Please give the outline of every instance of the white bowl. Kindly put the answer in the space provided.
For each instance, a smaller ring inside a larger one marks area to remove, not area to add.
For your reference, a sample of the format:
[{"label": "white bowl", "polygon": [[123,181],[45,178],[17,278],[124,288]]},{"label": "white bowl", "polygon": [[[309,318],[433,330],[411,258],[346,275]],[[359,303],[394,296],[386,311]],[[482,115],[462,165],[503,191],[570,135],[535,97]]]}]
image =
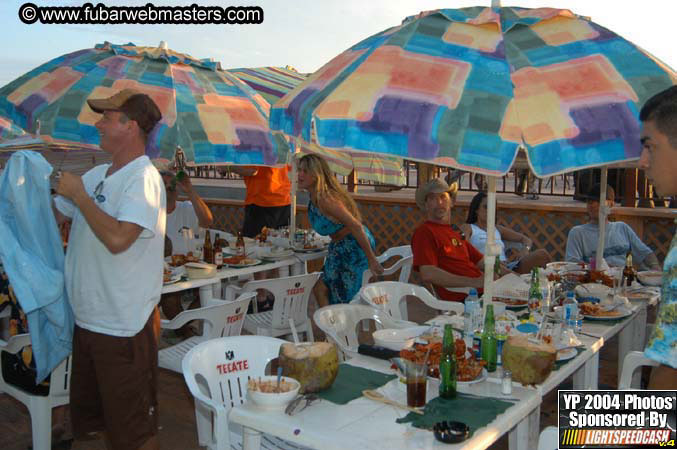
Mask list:
[{"label": "white bowl", "polygon": [[217,268],[217,266],[212,264],[202,263],[186,263],[184,266],[187,274],[190,279],[198,279],[211,278],[215,276]]},{"label": "white bowl", "polygon": [[[280,393],[267,393],[252,389],[248,386],[247,397],[253,402],[259,406],[272,409],[283,409],[297,396],[300,388],[300,383],[295,379],[284,376],[280,379],[295,386],[291,390]],[[274,385],[277,381],[277,376],[272,375],[252,378],[258,382],[259,378],[262,382],[272,382]]]},{"label": "white bowl", "polygon": [[611,290],[612,289],[602,284],[594,283],[588,283],[576,286],[575,291],[576,296],[578,297],[579,301],[588,301],[597,302],[604,301],[608,296]]},{"label": "white bowl", "polygon": [[416,326],[418,327],[413,327],[401,329],[386,329],[378,330],[373,333],[373,337],[375,345],[384,347],[393,350],[398,351],[407,346],[410,340],[418,336],[430,328],[427,326]]},{"label": "white bowl", "polygon": [[642,271],[637,273],[638,280],[643,284],[651,286],[662,286],[662,279],[663,273],[658,271]]}]

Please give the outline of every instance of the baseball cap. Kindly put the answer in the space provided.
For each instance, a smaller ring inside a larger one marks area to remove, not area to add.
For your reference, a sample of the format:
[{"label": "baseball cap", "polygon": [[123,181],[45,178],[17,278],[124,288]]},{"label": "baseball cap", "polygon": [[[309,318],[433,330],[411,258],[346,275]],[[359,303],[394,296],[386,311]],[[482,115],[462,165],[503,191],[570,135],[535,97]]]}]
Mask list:
[{"label": "baseball cap", "polygon": [[97,113],[101,114],[107,111],[118,111],[123,113],[130,119],[136,121],[140,128],[147,134],[151,132],[155,126],[162,118],[162,114],[154,101],[149,96],[134,89],[123,89],[107,99],[88,99],[87,102],[91,109]]},{"label": "baseball cap", "polygon": [[425,201],[429,193],[440,193],[447,192],[452,196],[458,191],[458,184],[455,182],[449,185],[441,178],[435,178],[430,180],[416,190],[415,198],[418,206],[421,210],[425,210]]},{"label": "baseball cap", "polygon": [[[586,195],[586,201],[599,201],[601,192],[601,183],[595,183],[589,190]],[[607,184],[606,199],[609,200],[615,200],[615,193],[613,187]]]}]

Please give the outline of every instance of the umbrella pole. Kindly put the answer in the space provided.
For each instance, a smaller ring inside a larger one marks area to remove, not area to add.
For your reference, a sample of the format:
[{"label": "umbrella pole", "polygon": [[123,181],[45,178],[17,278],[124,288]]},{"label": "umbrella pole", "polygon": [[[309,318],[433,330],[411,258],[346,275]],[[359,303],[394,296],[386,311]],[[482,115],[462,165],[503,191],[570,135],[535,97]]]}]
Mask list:
[{"label": "umbrella pole", "polygon": [[487,241],[484,256],[484,264],[485,268],[484,273],[484,305],[485,311],[488,304],[492,303],[493,295],[494,262],[500,251],[500,247],[495,243],[496,191],[496,177],[488,175],[487,180],[488,185],[487,200]]},{"label": "umbrella pole", "polygon": [[294,154],[292,154],[291,169],[291,181],[290,204],[290,215],[289,238],[289,242],[291,247],[293,247],[296,228],[296,211],[297,189],[297,159]]},{"label": "umbrella pole", "polygon": [[596,260],[597,268],[600,267],[600,262],[604,254],[605,235],[607,212],[606,202],[607,192],[607,167],[601,167],[600,196],[599,202],[600,206],[599,211],[599,237],[596,254]]}]

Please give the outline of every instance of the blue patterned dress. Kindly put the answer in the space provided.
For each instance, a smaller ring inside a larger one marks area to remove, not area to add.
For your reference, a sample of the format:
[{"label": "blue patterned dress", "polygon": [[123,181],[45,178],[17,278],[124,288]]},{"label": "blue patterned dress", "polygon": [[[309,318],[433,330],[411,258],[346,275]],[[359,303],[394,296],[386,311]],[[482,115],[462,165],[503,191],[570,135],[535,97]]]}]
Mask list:
[{"label": "blue patterned dress", "polygon": [[[324,263],[322,279],[329,290],[329,300],[330,304],[347,303],[358,293],[361,286],[363,272],[369,268],[366,255],[353,235],[349,234],[342,239],[330,243],[328,247],[328,253]],[[308,216],[312,228],[321,235],[331,235],[344,228],[343,224],[334,222],[322,213],[311,201],[308,206]],[[371,248],[375,249],[375,242],[373,236],[366,226],[362,226],[370,243]]]}]

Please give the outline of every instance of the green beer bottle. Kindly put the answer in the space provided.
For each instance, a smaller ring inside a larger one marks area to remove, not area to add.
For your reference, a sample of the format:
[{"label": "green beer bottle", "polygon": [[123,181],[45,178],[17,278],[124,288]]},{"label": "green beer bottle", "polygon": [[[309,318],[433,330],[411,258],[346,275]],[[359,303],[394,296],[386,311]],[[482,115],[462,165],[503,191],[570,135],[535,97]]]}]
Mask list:
[{"label": "green beer bottle", "polygon": [[440,379],[439,392],[439,396],[446,399],[451,399],[456,397],[457,387],[457,366],[455,354],[455,341],[451,324],[445,324],[444,330],[442,351],[439,366],[439,375]]},{"label": "green beer bottle", "polygon": [[486,306],[486,312],[483,332],[481,338],[481,359],[486,361],[486,368],[488,372],[495,372],[497,365],[497,347],[498,343],[495,328],[495,323],[493,305],[490,304]]}]

